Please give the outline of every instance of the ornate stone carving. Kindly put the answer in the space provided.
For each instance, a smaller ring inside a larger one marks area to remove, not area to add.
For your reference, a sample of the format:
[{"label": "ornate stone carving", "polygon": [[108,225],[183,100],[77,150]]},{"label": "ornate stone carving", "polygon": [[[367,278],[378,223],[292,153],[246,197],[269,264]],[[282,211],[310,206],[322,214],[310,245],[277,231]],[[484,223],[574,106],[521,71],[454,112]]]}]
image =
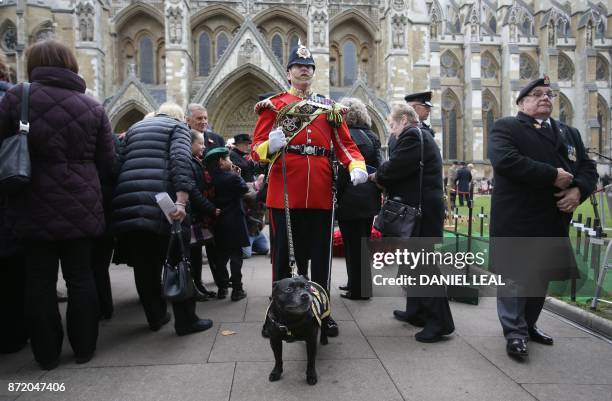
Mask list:
[{"label": "ornate stone carving", "polygon": [[94,41],[94,19],[95,10],[93,5],[89,3],[79,3],[75,9],[75,13],[78,21],[79,33],[79,40],[84,41]]},{"label": "ornate stone carving", "polygon": [[253,62],[253,60],[258,54],[258,49],[257,47],[250,38],[247,38],[245,42],[240,46],[239,53],[239,64],[247,63],[249,62]]},{"label": "ornate stone carving", "polygon": [[174,7],[168,7],[166,13],[167,20],[168,26],[169,40],[171,44],[178,44],[182,42],[183,36],[183,12],[180,6]]},{"label": "ornate stone carving", "polygon": [[391,0],[392,6],[396,11],[403,11],[405,7],[405,3],[404,0]]},{"label": "ornate stone carving", "polygon": [[8,25],[4,31],[0,33],[0,47],[6,51],[9,52],[15,51],[17,46],[17,31],[14,25]]},{"label": "ornate stone carving", "polygon": [[327,24],[328,18],[325,12],[321,11],[315,11],[312,15],[312,42],[314,46],[323,47],[326,45],[327,41],[326,34],[328,30]]},{"label": "ornate stone carving", "polygon": [[588,47],[592,47],[593,45],[594,31],[594,26],[592,21],[591,20],[587,23],[586,30],[586,46]]},{"label": "ornate stone carving", "polygon": [[405,48],[406,44],[406,36],[407,18],[403,15],[394,15],[391,21],[392,27],[392,47],[395,49],[400,49]]},{"label": "ornate stone carving", "polygon": [[474,5],[470,12],[469,18],[471,38],[472,41],[478,41],[480,34],[480,10],[478,6]]}]

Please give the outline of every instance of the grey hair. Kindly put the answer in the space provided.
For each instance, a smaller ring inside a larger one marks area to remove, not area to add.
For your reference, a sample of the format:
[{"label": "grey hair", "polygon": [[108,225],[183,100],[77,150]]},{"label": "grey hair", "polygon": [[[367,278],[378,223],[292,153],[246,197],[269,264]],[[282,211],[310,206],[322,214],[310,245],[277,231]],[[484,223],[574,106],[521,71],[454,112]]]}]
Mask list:
[{"label": "grey hair", "polygon": [[364,103],[360,99],[356,98],[344,97],[346,98],[341,99],[340,103],[345,106],[349,107],[349,110],[345,116],[345,121],[349,127],[356,126],[362,126],[371,127],[371,118]]},{"label": "grey hair", "polygon": [[391,110],[389,115],[393,120],[398,121],[404,116],[407,116],[408,121],[411,125],[418,124],[420,120],[418,115],[412,106],[404,102],[396,102],[391,105]]},{"label": "grey hair", "polygon": [[192,116],[194,111],[200,109],[206,111],[206,108],[202,105],[198,103],[190,103],[187,107],[185,115],[187,116],[185,117],[190,117]]},{"label": "grey hair", "polygon": [[171,102],[166,102],[159,106],[156,115],[160,114],[164,114],[176,119],[180,121],[184,121],[184,113],[182,109],[178,104]]}]

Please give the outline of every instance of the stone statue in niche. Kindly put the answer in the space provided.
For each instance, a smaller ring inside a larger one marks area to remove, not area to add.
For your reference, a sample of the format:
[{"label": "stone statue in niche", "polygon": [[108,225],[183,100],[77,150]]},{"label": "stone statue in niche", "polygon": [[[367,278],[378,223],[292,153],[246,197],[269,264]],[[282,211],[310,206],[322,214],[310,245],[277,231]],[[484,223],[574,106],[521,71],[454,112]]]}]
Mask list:
[{"label": "stone statue in niche", "polygon": [[392,45],[394,49],[400,49],[405,47],[405,39],[406,17],[397,15],[393,17],[392,22]]},{"label": "stone statue in niche", "polygon": [[167,11],[167,16],[169,33],[169,37],[170,43],[176,44],[182,42],[183,31],[182,24],[182,9],[179,7],[170,7]]},{"label": "stone statue in niche", "polygon": [[317,11],[312,14],[313,28],[313,36],[312,38],[314,46],[318,46],[323,47],[326,43],[326,33],[327,29],[326,25],[327,19],[327,15],[321,11]]},{"label": "stone statue in niche", "polygon": [[592,22],[590,20],[586,28],[586,43],[587,47],[592,47],[593,45],[593,36],[594,27]]},{"label": "stone statue in niche", "polygon": [[555,28],[554,23],[551,19],[548,29],[548,45],[550,46],[554,46],[556,42],[555,33]]},{"label": "stone statue in niche", "polygon": [[86,37],[87,37],[86,41],[93,41],[94,39],[94,23],[92,18],[91,17],[87,19],[86,29],[87,33]]}]

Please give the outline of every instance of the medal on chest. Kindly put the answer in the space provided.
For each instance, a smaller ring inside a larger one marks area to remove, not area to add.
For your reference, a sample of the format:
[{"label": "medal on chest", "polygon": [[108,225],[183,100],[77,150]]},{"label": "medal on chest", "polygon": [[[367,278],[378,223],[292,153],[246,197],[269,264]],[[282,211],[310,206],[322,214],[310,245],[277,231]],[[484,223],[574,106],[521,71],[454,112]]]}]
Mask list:
[{"label": "medal on chest", "polygon": [[577,162],[576,149],[575,147],[571,145],[567,145],[568,153],[568,159],[573,162]]}]

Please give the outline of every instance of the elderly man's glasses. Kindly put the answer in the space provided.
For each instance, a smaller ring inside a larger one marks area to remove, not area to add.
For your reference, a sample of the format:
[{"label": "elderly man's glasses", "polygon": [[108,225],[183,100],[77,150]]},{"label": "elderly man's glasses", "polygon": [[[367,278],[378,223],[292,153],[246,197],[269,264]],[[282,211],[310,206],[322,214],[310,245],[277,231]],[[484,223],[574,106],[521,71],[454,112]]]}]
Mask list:
[{"label": "elderly man's glasses", "polygon": [[537,98],[541,98],[542,96],[546,96],[547,98],[552,100],[554,98],[558,95],[551,91],[542,92],[544,91],[535,91],[526,96],[529,96]]}]

